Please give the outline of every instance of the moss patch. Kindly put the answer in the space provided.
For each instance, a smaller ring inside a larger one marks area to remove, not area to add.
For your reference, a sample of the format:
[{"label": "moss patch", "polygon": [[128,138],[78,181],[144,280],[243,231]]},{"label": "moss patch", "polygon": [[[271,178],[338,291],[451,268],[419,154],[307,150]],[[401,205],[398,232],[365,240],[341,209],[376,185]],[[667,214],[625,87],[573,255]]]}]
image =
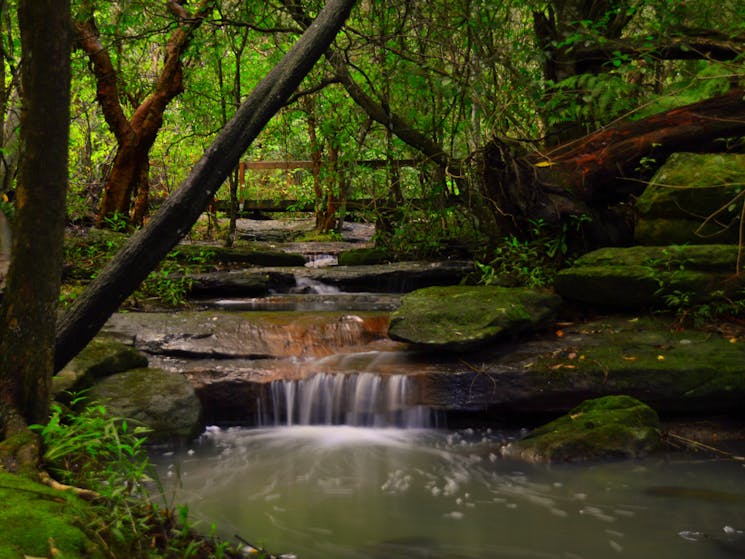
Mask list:
[{"label": "moss patch", "polygon": [[348,250],[339,254],[338,259],[338,264],[342,266],[377,265],[395,260],[387,249],[380,247],[373,247],[371,248],[365,248]]},{"label": "moss patch", "polygon": [[631,458],[641,456],[657,448],[660,443],[659,420],[655,411],[645,404],[629,396],[619,395],[589,400],[572,409],[569,413],[531,432],[528,436],[508,446],[504,454],[534,462],[559,462],[617,458]]},{"label": "moss patch", "polygon": [[86,525],[87,505],[68,492],[57,491],[23,477],[0,472],[0,527],[0,557],[10,559],[22,559],[27,556],[38,557],[51,557],[50,546],[55,547],[64,558],[101,558],[105,556],[86,534],[82,527]]},{"label": "moss patch", "polygon": [[490,286],[472,287],[466,286],[426,287],[404,296],[400,308],[392,314],[388,333],[391,338],[430,348],[454,351],[463,351],[486,345],[500,338],[507,337],[541,326],[553,318],[561,300],[549,292],[536,290]]},{"label": "moss patch", "polygon": [[559,271],[555,281],[555,287],[558,293],[569,299],[597,305],[631,308],[665,305],[666,296],[675,293],[684,293],[689,297],[690,303],[702,303],[725,297],[734,297],[745,285],[745,275],[736,276],[738,247],[731,245],[682,246],[656,247],[604,248],[587,254],[576,260],[572,267]]},{"label": "moss patch", "polygon": [[745,341],[693,329],[681,331],[672,330],[668,323],[642,318],[629,320],[617,317],[605,321],[585,324],[575,331],[566,333],[564,349],[541,356],[532,362],[529,370],[536,375],[536,383],[566,388],[585,389],[589,392],[614,392],[630,394],[661,405],[669,411],[691,412],[716,407],[722,410],[740,408],[745,394]]}]

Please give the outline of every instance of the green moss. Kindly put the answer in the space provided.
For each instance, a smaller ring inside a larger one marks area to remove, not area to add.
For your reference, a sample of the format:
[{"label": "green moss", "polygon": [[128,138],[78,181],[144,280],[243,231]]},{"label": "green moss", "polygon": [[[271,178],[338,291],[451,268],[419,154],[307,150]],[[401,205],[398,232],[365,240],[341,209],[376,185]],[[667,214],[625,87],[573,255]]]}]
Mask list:
[{"label": "green moss", "polygon": [[421,345],[456,351],[461,351],[489,343],[501,337],[513,335],[524,331],[530,327],[539,327],[553,317],[560,301],[555,295],[544,291],[493,286],[450,286],[427,288],[415,291],[405,296],[399,309],[392,314],[388,335],[395,339]]},{"label": "green moss", "polygon": [[338,264],[344,266],[375,265],[393,261],[392,255],[386,248],[379,247],[355,249],[345,251],[339,254],[338,259]]},{"label": "green moss", "polygon": [[584,385],[596,390],[636,394],[652,393],[680,411],[691,411],[708,406],[715,401],[722,407],[737,407],[745,395],[745,343],[697,330],[673,331],[668,324],[641,318],[630,321],[619,318],[602,323],[593,323],[583,326],[582,341],[566,350],[547,354],[534,361],[530,369],[536,377],[536,383],[569,388]]},{"label": "green moss", "polygon": [[528,436],[512,445],[510,454],[542,462],[571,461],[640,456],[656,448],[660,442],[659,420],[655,411],[640,401],[625,395],[617,395],[585,401],[565,415],[531,432]]},{"label": "green moss", "polygon": [[4,503],[0,509],[0,557],[21,559],[26,556],[41,557],[50,556],[50,543],[66,558],[101,558],[105,556],[86,534],[83,527],[87,525],[87,518],[90,512],[86,504],[69,493],[55,490],[22,477],[0,472],[0,502]]}]

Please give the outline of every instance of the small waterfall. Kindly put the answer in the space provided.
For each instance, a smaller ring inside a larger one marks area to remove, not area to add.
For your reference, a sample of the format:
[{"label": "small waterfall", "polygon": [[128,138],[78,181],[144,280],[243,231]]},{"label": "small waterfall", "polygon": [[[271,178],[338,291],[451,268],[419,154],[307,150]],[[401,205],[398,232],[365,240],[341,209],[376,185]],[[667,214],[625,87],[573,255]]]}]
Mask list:
[{"label": "small waterfall", "polygon": [[338,288],[304,276],[294,278],[297,284],[289,291],[292,293],[308,293],[328,295],[329,294],[337,294],[341,292]]},{"label": "small waterfall", "polygon": [[334,374],[318,373],[306,379],[298,380],[277,380],[270,383],[268,400],[261,405],[258,420],[259,425],[348,425],[353,426],[422,428],[431,427],[433,422],[431,409],[413,404],[414,396],[410,379],[405,375],[381,375],[369,373],[345,374]]}]

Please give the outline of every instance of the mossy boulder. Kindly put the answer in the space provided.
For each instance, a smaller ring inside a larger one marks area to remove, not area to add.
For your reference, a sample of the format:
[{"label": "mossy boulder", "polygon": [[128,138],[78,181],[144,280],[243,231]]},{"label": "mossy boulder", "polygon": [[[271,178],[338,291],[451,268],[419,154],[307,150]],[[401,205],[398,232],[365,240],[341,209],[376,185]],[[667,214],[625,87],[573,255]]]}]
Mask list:
[{"label": "mossy boulder", "polygon": [[688,303],[703,303],[735,296],[745,285],[745,274],[736,275],[738,247],[733,245],[675,245],[664,247],[638,246],[626,248],[609,247],[594,251],[577,259],[572,266],[561,271],[557,274],[554,284],[556,291],[565,298],[590,304],[628,308],[655,306],[665,306],[670,295],[686,297]]},{"label": "mossy boulder", "polygon": [[146,357],[131,347],[110,337],[100,336],[95,338],[53,378],[53,395],[60,396],[63,391],[79,391],[89,387],[98,379],[117,373],[132,369],[147,367],[148,361]]},{"label": "mossy boulder", "polygon": [[237,264],[266,267],[302,266],[306,263],[303,255],[257,246],[236,245],[232,247],[216,246],[200,244],[179,244],[171,253],[172,257],[185,264],[207,265],[212,264]]},{"label": "mossy boulder", "polygon": [[343,266],[376,265],[394,261],[394,259],[390,251],[382,247],[371,247],[367,248],[363,248],[347,250],[342,252],[338,255],[338,265]]},{"label": "mossy boulder", "polygon": [[153,368],[142,368],[128,371],[107,377],[93,386],[90,393],[90,400],[103,403],[112,416],[134,421],[151,429],[147,439],[152,442],[173,442],[189,440],[201,432],[203,425],[201,404],[188,380],[180,374]]},{"label": "mossy boulder", "polygon": [[411,343],[425,348],[459,352],[486,346],[500,339],[504,339],[533,329],[540,328],[553,319],[561,301],[559,297],[547,291],[493,286],[447,286],[425,288],[405,295],[398,310],[392,314],[388,334],[392,339]]},{"label": "mossy boulder", "polygon": [[59,491],[33,481],[24,477],[0,472],[0,527],[0,556],[4,559],[22,559],[30,557],[56,557],[97,559],[107,557],[102,551],[87,535],[84,529],[89,511],[87,504],[81,501],[69,492]]},{"label": "mossy boulder", "polygon": [[[637,243],[645,245],[729,243],[738,243],[740,215],[743,201],[742,197],[737,199],[745,184],[745,154],[710,154],[676,153],[669,157],[665,164],[656,173],[636,203],[638,218],[635,233]],[[716,219],[706,220],[715,215]]]},{"label": "mossy boulder", "polygon": [[530,462],[575,462],[604,459],[635,458],[643,456],[659,447],[661,433],[657,412],[642,402],[629,396],[620,395],[603,397],[583,402],[565,415],[532,431],[525,437],[506,446],[503,451],[506,456],[518,458]]}]

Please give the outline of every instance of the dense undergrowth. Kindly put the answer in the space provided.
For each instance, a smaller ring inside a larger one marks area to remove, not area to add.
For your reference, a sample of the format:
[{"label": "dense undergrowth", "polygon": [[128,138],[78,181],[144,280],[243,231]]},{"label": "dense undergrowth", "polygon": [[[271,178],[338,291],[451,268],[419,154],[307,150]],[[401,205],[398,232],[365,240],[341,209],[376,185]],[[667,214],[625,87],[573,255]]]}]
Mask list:
[{"label": "dense undergrowth", "polygon": [[[47,471],[59,482],[73,487],[89,501],[85,508],[77,507],[71,521],[91,542],[91,552],[80,556],[114,559],[138,559],[195,558],[216,559],[242,557],[240,546],[220,540],[215,534],[215,525],[206,530],[190,523],[187,506],[175,504],[175,495],[167,495],[147,455],[146,446],[147,429],[133,425],[125,419],[110,416],[104,406],[87,402],[80,395],[72,400],[73,411],[53,403],[49,423],[30,427],[40,435],[42,442],[42,468]],[[71,557],[62,550],[60,557]],[[260,552],[253,556],[266,557]]]}]

